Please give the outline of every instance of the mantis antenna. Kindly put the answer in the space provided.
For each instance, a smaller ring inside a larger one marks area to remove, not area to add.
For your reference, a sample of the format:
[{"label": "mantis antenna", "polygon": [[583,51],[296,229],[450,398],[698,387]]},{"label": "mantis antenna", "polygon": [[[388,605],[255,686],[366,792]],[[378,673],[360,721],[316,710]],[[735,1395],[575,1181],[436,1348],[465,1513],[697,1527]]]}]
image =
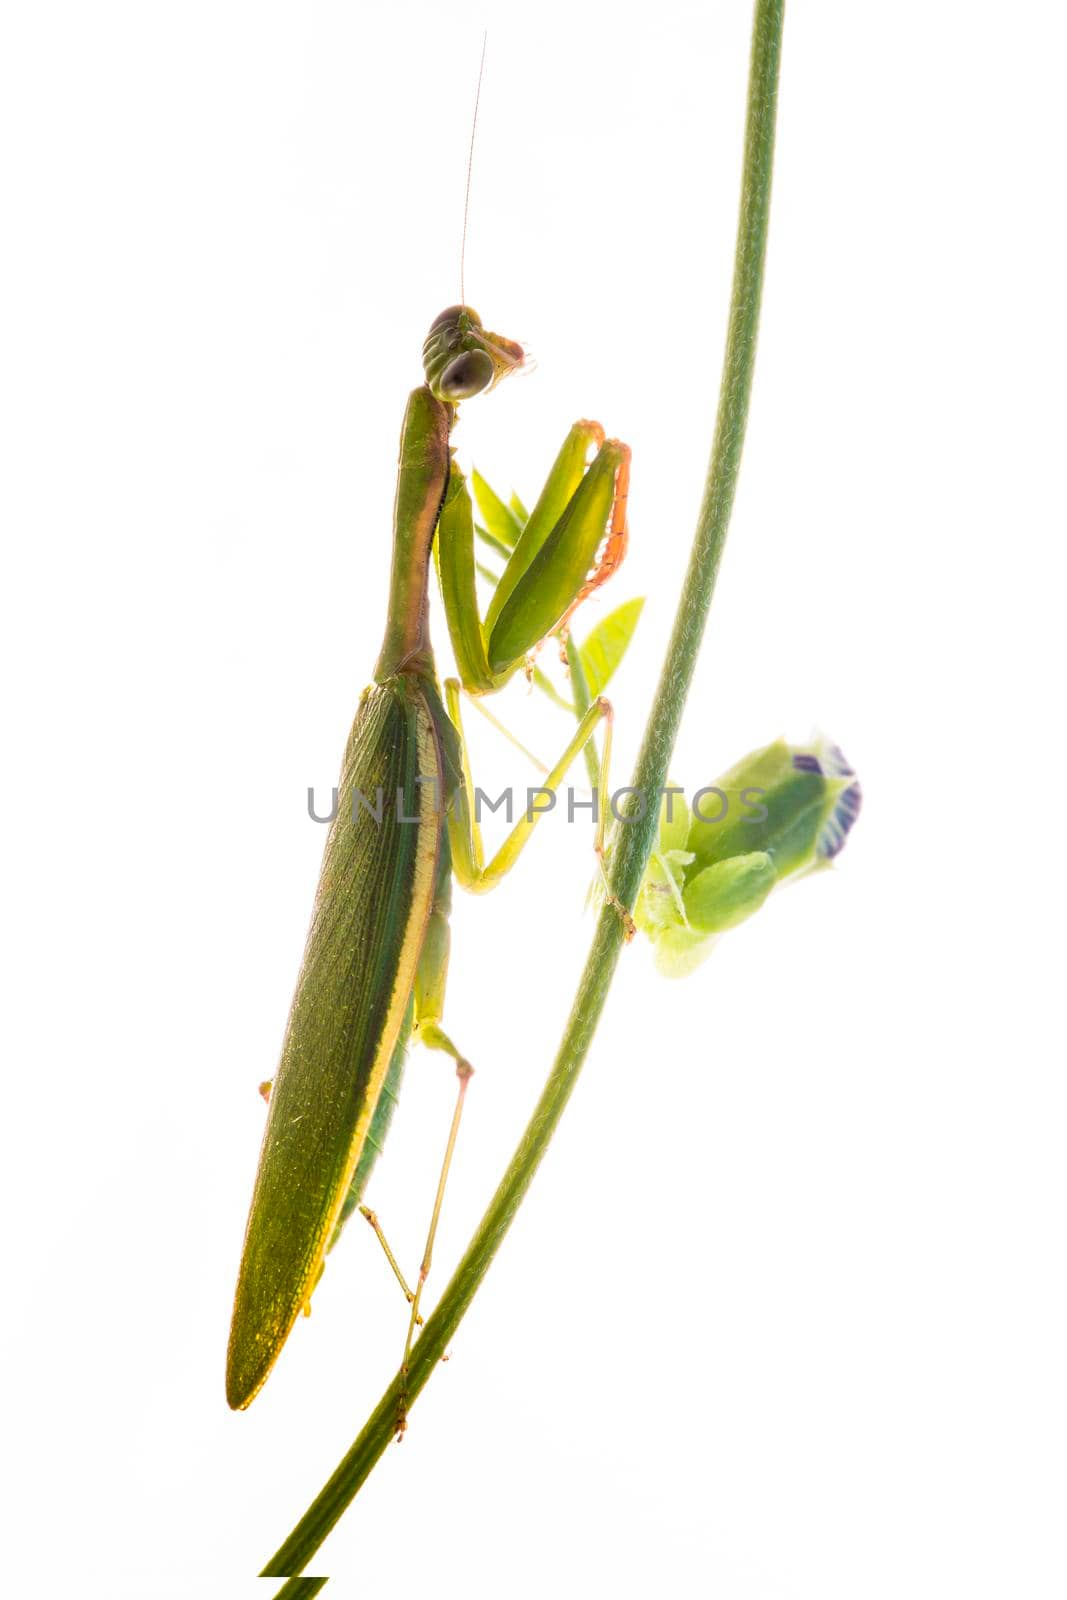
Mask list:
[{"label": "mantis antenna", "polygon": [[465,252],[467,236],[473,157],[481,89],[484,73],[487,38],[487,28],[483,33],[482,45],[471,131],[466,178],[460,264],[460,304],[466,306],[465,287]]}]

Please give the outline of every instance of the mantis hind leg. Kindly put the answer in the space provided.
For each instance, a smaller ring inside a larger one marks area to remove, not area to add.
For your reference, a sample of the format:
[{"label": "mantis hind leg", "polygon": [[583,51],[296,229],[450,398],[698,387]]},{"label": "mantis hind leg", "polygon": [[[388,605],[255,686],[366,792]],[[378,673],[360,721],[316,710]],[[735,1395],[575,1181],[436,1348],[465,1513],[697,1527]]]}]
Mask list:
[{"label": "mantis hind leg", "polygon": [[[441,1025],[443,1013],[450,948],[451,866],[446,844],[437,894],[431,913],[416,975],[414,997],[414,1033],[419,1042],[452,1058],[456,1065],[457,1095],[434,1200],[432,1213],[414,1292],[408,1291],[411,1307],[401,1371],[406,1376],[417,1328],[423,1320],[420,1314],[421,1295],[432,1265],[434,1245],[469,1082],[474,1070]],[[402,1392],[397,1411],[395,1432],[398,1439],[404,1435],[407,1414],[406,1397]]]},{"label": "mantis hind leg", "polygon": [[450,951],[451,871],[451,858],[442,863],[437,893],[431,912],[415,978],[414,999],[414,1033],[419,1042],[428,1048],[448,1054],[469,1076],[472,1068],[441,1026],[443,1014]]}]

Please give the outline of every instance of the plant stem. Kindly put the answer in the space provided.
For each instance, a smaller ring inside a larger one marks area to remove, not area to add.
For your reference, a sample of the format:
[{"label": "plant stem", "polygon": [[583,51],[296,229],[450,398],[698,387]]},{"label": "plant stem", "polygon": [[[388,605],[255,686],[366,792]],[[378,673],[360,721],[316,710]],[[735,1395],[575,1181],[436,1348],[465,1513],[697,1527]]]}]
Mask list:
[{"label": "plant stem", "polygon": [[289,1579],[277,1593],[274,1600],[310,1600],[324,1588],[328,1582],[328,1577],[303,1577],[297,1576]]},{"label": "plant stem", "polygon": [[[784,0],[758,0],[755,7],[738,233],[725,355],[712,450],[694,541],[672,634],[639,755],[632,787],[650,801],[619,830],[614,854],[613,891],[628,906],[634,902],[654,839],[659,801],[700,647],[727,531],[742,450],[754,364],[769,210],[778,75]],[[523,1198],[571,1094],[599,1021],[623,942],[623,926],[617,911],[608,904],[601,912],[558,1055],[529,1124],[471,1242],[413,1350],[406,1380],[398,1373],[335,1472],[285,1542],[262,1570],[265,1577],[299,1573],[346,1509],[393,1437],[402,1391],[409,1410],[450,1343]]]}]

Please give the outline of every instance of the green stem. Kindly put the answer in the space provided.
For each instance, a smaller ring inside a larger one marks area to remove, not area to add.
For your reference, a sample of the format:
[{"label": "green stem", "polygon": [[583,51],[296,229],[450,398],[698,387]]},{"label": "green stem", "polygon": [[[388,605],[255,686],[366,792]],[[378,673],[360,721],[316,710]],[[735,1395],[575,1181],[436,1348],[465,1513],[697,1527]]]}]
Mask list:
[{"label": "green stem", "polygon": [[[769,211],[776,102],[784,0],[758,0],[755,8],[738,235],[724,365],[710,462],[690,560],[671,637],[636,768],[633,787],[651,798],[663,787],[698,655],[727,531],[741,455],[753,372]],[[624,938],[621,920],[610,904],[602,910],[559,1051],[533,1116],[471,1242],[413,1350],[407,1380],[397,1374],[342,1462],[286,1541],[262,1570],[265,1577],[299,1573],[346,1509],[393,1437],[402,1391],[409,1410],[448,1347],[523,1198],[576,1083],[606,999]],[[634,902],[653,842],[658,806],[652,802],[617,833],[612,889],[625,904]]]}]

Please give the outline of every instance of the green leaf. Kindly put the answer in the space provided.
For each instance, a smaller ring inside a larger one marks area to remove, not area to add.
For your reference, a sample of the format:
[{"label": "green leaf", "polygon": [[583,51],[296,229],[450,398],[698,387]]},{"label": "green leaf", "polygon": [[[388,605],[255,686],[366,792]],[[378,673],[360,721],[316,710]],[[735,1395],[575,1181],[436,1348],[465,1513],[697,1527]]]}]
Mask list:
[{"label": "green leaf", "polygon": [[535,667],[533,675],[533,683],[555,704],[572,715],[576,712],[576,707],[559,694],[552,682],[541,669]]},{"label": "green leaf", "polygon": [[496,537],[480,524],[474,523],[474,535],[487,546],[506,560],[510,554],[510,549],[501,543]]},{"label": "green leaf", "polygon": [[513,492],[509,501],[509,507],[520,523],[524,525],[529,520],[529,513],[516,493]]},{"label": "green leaf", "polygon": [[470,477],[475,500],[490,534],[505,551],[510,552],[514,547],[522,529],[522,524],[514,511],[497,496],[475,468]]},{"label": "green leaf", "polygon": [[625,655],[645,603],[643,596],[625,602],[598,623],[579,650],[581,661],[587,681],[591,700],[602,693]]}]

